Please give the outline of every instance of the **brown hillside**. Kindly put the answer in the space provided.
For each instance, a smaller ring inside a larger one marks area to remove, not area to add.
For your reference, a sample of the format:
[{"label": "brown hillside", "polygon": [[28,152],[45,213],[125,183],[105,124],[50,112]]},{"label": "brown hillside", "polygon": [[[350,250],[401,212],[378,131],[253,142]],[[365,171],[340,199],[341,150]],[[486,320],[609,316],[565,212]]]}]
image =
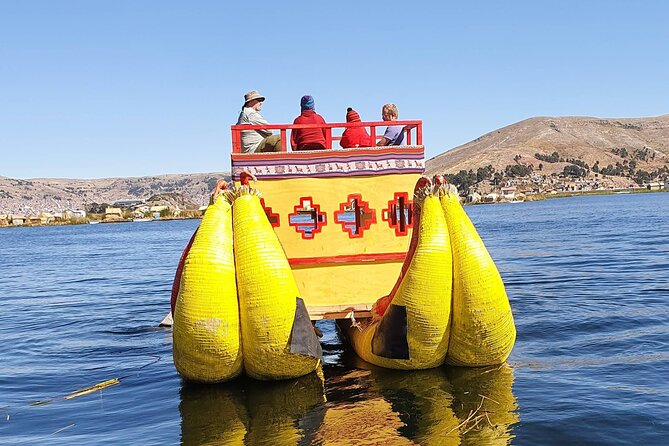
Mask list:
[{"label": "brown hillside", "polygon": [[[625,147],[630,154],[635,150],[649,149],[650,153],[655,155],[655,159],[639,163],[638,169],[652,170],[669,164],[669,114],[653,118],[628,118],[624,119],[583,117],[535,117],[507,126],[484,135],[468,143],[448,151],[431,159],[426,162],[426,175],[431,175],[439,173],[456,173],[461,170],[475,170],[490,164],[497,170],[504,170],[507,165],[515,164],[514,156],[522,156],[517,163],[531,165],[536,169],[541,162],[534,157],[535,153],[550,154],[556,151],[565,159],[572,158],[582,160],[591,166],[598,160],[601,167],[623,161],[621,157],[612,153],[612,149]],[[561,171],[565,163],[550,164],[543,161],[544,172]]]},{"label": "brown hillside", "polygon": [[[631,160],[635,151],[642,151],[651,155],[646,159],[636,158],[636,169],[650,172],[669,165],[669,114],[654,118],[610,119],[583,117],[541,117],[531,118],[488,133],[475,140],[426,161],[426,174],[451,173],[492,165],[495,170],[502,171],[509,165],[518,164],[531,165],[536,173],[541,162],[543,174],[562,172],[566,162],[549,163],[535,159],[535,153],[547,155],[557,152],[561,158],[581,160],[591,166],[598,160],[600,168]],[[179,195],[180,207],[207,204],[208,196],[217,180],[222,177],[230,178],[228,173],[207,173],[203,174],[183,174],[128,178],[113,178],[89,180],[65,179],[14,179],[0,176],[0,213],[34,213],[42,211],[60,211],[68,209],[85,209],[93,203],[112,203],[119,200],[139,199],[146,200],[154,196],[169,197],[171,193]],[[611,150],[625,148],[630,155],[625,158]],[[620,185],[625,186],[630,182],[619,176]]]},{"label": "brown hillside", "polygon": [[142,177],[96,179],[89,180],[73,179],[14,179],[0,176],[0,213],[34,213],[42,211],[61,211],[71,209],[86,209],[93,203],[105,203],[110,204],[120,200],[147,200],[153,197],[158,197],[183,209],[195,208],[208,203],[209,196],[217,180],[221,178],[229,179],[229,173],[204,173],[202,174],[177,174]]}]

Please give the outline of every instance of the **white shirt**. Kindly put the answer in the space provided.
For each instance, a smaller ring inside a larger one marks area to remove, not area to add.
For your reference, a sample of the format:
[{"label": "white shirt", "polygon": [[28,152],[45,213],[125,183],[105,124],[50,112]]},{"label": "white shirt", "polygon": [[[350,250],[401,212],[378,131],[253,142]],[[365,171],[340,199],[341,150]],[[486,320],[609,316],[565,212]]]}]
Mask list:
[{"label": "white shirt", "polygon": [[[253,153],[264,138],[272,135],[272,132],[268,130],[249,130],[249,131],[241,131],[242,151],[246,153]],[[238,119],[237,125],[264,125],[268,123],[258,111],[251,107],[243,107]]]}]

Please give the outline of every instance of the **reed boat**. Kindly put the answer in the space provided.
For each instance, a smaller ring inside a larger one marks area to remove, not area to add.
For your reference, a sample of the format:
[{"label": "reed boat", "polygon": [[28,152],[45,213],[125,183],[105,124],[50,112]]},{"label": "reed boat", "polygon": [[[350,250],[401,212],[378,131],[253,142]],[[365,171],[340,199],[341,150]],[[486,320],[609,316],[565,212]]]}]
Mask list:
[{"label": "reed boat", "polygon": [[[475,366],[501,363],[506,359],[515,339],[515,327],[500,275],[461,207],[454,187],[449,189],[441,177],[433,182],[423,177],[424,151],[421,120],[391,121],[403,128],[405,145],[335,149],[345,128],[363,126],[368,129],[373,142],[389,121],[290,125],[232,125],[231,185],[219,184],[201,225],[181,255],[172,290],[175,365],[184,378],[214,383],[231,379],[243,371],[256,379],[282,379],[305,375],[319,368],[320,346],[309,321],[327,319],[347,320],[342,326],[356,352],[367,361],[385,367],[403,369],[432,368],[448,362],[449,348],[458,354],[449,363]],[[261,153],[242,152],[242,132],[255,130],[279,131],[282,151]],[[287,145],[289,130],[323,128],[326,134],[326,151],[289,151]],[[489,309],[472,308],[478,297],[467,293],[472,289],[481,294]],[[492,350],[487,336],[496,338]],[[453,234],[450,227],[457,227],[463,233]],[[489,321],[476,320],[482,313]]]}]

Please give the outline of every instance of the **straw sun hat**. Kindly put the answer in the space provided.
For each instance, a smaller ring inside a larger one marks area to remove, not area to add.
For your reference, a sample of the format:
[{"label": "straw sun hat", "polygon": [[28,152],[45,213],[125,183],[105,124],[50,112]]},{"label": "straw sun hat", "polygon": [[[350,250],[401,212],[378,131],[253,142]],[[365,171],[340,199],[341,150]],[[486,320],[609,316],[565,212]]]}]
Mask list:
[{"label": "straw sun hat", "polygon": [[244,101],[245,106],[249,102],[255,99],[257,99],[261,102],[265,100],[265,97],[260,94],[257,90],[251,90],[244,95],[245,103]]}]

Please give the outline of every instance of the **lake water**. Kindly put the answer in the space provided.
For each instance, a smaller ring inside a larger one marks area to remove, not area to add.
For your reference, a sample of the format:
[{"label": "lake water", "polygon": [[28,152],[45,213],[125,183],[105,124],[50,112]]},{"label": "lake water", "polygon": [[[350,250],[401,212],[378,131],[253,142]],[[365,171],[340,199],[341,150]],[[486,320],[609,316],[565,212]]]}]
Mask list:
[{"label": "lake water", "polygon": [[[398,372],[378,369],[362,362],[338,339],[333,322],[318,323],[323,332],[325,390],[315,375],[281,383],[261,383],[243,379],[220,386],[184,386],[172,364],[171,331],[156,326],[169,309],[169,295],[176,262],[199,221],[184,221],[2,229],[0,237],[0,444],[188,444],[262,444],[273,445],[316,444],[537,445],[666,444],[669,428],[669,193],[581,197],[530,203],[470,207],[466,208],[502,272],[515,317],[519,337],[507,366],[478,369],[441,368],[418,372]],[[121,383],[87,395],[65,400],[73,391],[118,377]]]}]

